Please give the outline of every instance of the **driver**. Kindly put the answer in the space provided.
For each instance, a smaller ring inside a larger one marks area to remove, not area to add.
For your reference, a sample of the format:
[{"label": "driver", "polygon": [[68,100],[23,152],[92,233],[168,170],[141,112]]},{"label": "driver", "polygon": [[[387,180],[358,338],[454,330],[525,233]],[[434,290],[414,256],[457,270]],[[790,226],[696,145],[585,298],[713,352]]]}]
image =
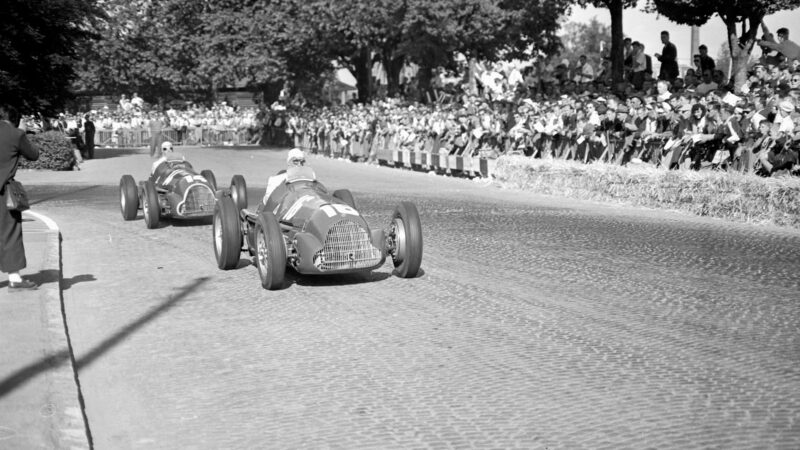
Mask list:
[{"label": "driver", "polygon": [[158,159],[154,161],[152,167],[151,174],[155,174],[158,168],[163,164],[167,164],[172,161],[185,161],[185,156],[182,154],[178,154],[174,152],[173,146],[171,142],[166,141],[161,144],[161,155]]},{"label": "driver", "polygon": [[298,148],[294,148],[287,154],[287,169],[279,171],[278,174],[268,177],[266,192],[263,198],[263,204],[266,204],[271,193],[280,185],[288,181],[306,180],[311,181],[316,180],[316,176],[312,168],[305,166],[306,161],[304,152]]}]

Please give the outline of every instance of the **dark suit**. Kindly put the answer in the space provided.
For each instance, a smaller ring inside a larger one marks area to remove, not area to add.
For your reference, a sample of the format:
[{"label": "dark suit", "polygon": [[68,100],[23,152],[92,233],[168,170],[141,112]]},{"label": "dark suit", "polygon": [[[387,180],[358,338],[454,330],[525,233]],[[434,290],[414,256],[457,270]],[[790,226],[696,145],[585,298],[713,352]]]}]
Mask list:
[{"label": "dark suit", "polygon": [[21,213],[16,211],[9,211],[6,206],[5,197],[5,186],[9,180],[13,178],[16,173],[19,157],[22,156],[30,160],[36,160],[39,156],[39,150],[32,146],[26,136],[25,132],[15,127],[5,120],[0,120],[0,194],[0,230],[0,272],[11,273],[17,272],[26,267],[26,262],[22,234]]},{"label": "dark suit", "polygon": [[95,143],[94,144],[95,132],[95,125],[91,120],[87,119],[84,123],[84,143],[86,154],[87,159],[93,159]]}]

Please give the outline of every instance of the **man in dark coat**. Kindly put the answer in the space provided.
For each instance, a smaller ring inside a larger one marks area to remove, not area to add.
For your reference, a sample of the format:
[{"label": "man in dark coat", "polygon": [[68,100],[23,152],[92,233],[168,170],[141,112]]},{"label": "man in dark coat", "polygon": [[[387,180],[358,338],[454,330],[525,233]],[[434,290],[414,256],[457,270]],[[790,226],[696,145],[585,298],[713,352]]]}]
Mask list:
[{"label": "man in dark coat", "polygon": [[661,31],[661,40],[664,46],[661,54],[655,54],[656,58],[661,62],[661,66],[658,79],[673,82],[679,75],[679,68],[677,60],[677,49],[675,45],[669,41],[670,37],[668,31]]},{"label": "man in dark coat", "polygon": [[31,281],[22,279],[19,272],[27,266],[23,244],[21,212],[17,211],[9,211],[6,206],[5,191],[7,183],[15,176],[20,155],[30,160],[36,160],[39,156],[39,150],[32,146],[28,140],[25,132],[17,128],[20,118],[15,109],[0,105],[0,195],[0,239],[0,272],[9,273],[9,283],[8,288],[10,292],[27,289],[37,289],[37,285]]},{"label": "man in dark coat", "polygon": [[84,143],[86,154],[86,159],[93,159],[95,143],[94,144],[95,132],[95,126],[89,113],[84,116]]}]

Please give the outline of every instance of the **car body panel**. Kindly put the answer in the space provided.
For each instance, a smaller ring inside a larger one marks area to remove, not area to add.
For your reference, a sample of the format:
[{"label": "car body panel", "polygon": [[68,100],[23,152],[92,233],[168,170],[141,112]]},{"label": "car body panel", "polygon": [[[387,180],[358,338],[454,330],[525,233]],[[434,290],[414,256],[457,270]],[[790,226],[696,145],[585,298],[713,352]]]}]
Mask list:
[{"label": "car body panel", "polygon": [[[160,165],[149,178],[154,184],[158,193],[161,215],[176,218],[183,218],[204,217],[212,215],[218,197],[218,193],[206,178],[196,172],[188,162],[182,160],[174,161],[168,160]],[[140,182],[140,193],[144,183]]]}]

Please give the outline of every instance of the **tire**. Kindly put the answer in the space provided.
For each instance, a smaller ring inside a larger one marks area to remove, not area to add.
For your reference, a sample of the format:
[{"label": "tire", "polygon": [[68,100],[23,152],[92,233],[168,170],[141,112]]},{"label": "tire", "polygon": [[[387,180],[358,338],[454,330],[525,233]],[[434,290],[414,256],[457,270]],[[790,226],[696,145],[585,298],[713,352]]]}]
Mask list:
[{"label": "tire", "polygon": [[239,210],[246,209],[248,205],[247,192],[247,188],[245,180],[242,175],[234,175],[231,181],[231,185],[230,189],[232,198],[235,204]]},{"label": "tire", "polygon": [[352,208],[357,210],[354,197],[350,191],[346,189],[342,189],[334,191],[333,196],[343,201]]},{"label": "tire", "polygon": [[242,235],[240,225],[239,213],[232,199],[228,197],[223,197],[217,203],[215,207],[212,226],[212,235],[215,255],[218,267],[223,270],[229,270],[237,267],[242,247]]},{"label": "tire", "polygon": [[212,190],[216,191],[217,190],[217,186],[216,179],[214,173],[210,170],[205,170],[201,171],[201,176],[203,176],[208,182],[211,186]]},{"label": "tire", "polygon": [[147,180],[144,184],[142,199],[142,204],[145,222],[148,229],[153,229],[158,227],[160,219],[160,207],[158,195],[154,184],[151,180]]},{"label": "tire", "polygon": [[418,274],[421,264],[423,249],[423,240],[420,219],[417,209],[413,203],[403,201],[397,206],[393,213],[388,234],[394,243],[394,248],[389,250],[398,276],[405,278],[414,278]]},{"label": "tire", "polygon": [[135,181],[131,175],[122,175],[120,182],[120,206],[123,219],[127,221],[134,220],[138,214],[139,204],[139,200],[138,189]]},{"label": "tire", "polygon": [[283,235],[277,220],[272,212],[267,211],[261,213],[258,218],[255,228],[255,254],[256,264],[261,281],[262,287],[268,290],[275,290],[282,286],[285,274],[286,264],[286,250]]}]

